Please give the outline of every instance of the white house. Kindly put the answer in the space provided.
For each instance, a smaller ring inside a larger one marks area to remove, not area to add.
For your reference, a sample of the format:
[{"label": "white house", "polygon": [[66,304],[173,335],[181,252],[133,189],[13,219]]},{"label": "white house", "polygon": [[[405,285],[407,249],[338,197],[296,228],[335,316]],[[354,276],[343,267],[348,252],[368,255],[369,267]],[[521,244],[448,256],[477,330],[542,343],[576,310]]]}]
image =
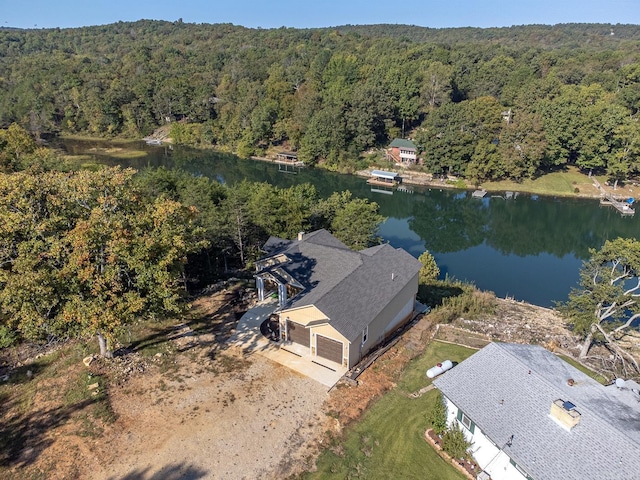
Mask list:
[{"label": "white house", "polygon": [[433,381],[445,398],[449,422],[458,422],[468,440],[472,442],[471,453],[483,471],[477,478],[497,480],[588,480],[640,479],[640,384],[628,381],[605,387],[540,346],[492,343]]}]

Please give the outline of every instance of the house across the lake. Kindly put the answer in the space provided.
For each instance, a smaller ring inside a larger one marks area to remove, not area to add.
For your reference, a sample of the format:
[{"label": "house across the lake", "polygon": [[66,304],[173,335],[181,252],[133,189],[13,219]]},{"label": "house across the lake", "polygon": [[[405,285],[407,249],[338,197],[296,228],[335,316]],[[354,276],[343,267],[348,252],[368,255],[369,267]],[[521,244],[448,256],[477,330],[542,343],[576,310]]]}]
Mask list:
[{"label": "house across the lake", "polygon": [[387,159],[397,164],[408,166],[415,165],[417,162],[417,149],[414,143],[409,140],[396,138],[391,143],[387,151]]},{"label": "house across the lake", "polygon": [[497,480],[587,480],[640,479],[640,385],[634,382],[618,380],[616,384],[605,387],[541,346],[492,343],[448,371],[433,382],[445,398],[449,423],[458,422],[466,437],[472,444],[470,450],[482,471],[477,478]]},{"label": "house across the lake", "polygon": [[271,237],[263,247],[269,255],[257,262],[256,279],[259,301],[271,296],[277,297],[279,306],[276,312],[279,324],[282,347],[330,368],[350,368],[357,364],[364,356],[394,331],[412,318],[418,287],[418,273],[422,264],[407,252],[384,244],[358,251],[351,250],[325,229],[306,234],[300,233],[295,241]]}]

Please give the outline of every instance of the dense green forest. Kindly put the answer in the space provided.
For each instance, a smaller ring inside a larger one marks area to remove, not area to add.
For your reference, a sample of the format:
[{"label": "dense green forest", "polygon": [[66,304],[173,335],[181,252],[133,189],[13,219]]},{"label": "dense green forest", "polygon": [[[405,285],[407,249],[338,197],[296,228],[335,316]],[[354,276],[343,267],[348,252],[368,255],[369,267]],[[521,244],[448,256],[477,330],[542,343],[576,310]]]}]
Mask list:
[{"label": "dense green forest", "polygon": [[70,171],[54,151],[37,145],[30,133],[15,123],[8,128],[0,131],[0,349],[21,338],[34,339],[64,338],[70,335],[98,334],[103,352],[108,353],[108,345],[122,328],[136,320],[181,312],[189,293],[231,275],[251,275],[253,262],[263,254],[261,247],[271,235],[294,239],[298,232],[327,228],[348,246],[359,250],[378,243],[377,229],[383,218],[378,213],[378,205],[352,196],[350,192],[338,192],[322,199],[310,183],[281,189],[265,183],[242,182],[230,187],[204,177],[197,177],[179,170],[151,169],[140,172],[117,167]]},{"label": "dense green forest", "polygon": [[608,174],[612,180],[623,180],[639,172],[640,26],[578,24],[482,29],[475,28],[437,29],[396,25],[348,26],[326,29],[251,29],[230,25],[187,24],[180,22],[140,21],[74,29],[0,30],[0,126],[6,127],[15,122],[37,135],[64,133],[140,137],[169,122],[175,142],[224,148],[245,156],[263,153],[270,148],[295,150],[306,164],[319,163],[330,169],[351,170],[357,167],[364,152],[375,151],[396,137],[410,137],[418,144],[426,171],[462,175],[473,180],[531,177],[568,164]]}]

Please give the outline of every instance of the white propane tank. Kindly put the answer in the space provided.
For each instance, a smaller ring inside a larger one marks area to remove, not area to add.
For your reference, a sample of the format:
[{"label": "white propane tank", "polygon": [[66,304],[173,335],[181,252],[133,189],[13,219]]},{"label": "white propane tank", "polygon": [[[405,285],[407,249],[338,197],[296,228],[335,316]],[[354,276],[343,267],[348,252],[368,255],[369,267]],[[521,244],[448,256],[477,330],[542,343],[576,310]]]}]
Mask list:
[{"label": "white propane tank", "polygon": [[426,371],[427,378],[433,378],[448,370],[452,368],[453,364],[450,360],[445,360],[444,362],[440,363]]}]

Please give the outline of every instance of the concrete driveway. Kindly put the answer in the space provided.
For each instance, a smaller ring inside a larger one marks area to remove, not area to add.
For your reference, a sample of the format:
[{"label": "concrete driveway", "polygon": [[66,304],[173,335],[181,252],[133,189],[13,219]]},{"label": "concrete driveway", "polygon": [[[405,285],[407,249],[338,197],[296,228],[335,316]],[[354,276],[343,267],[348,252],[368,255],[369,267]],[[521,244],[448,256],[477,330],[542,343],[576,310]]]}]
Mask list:
[{"label": "concrete driveway", "polygon": [[316,381],[329,388],[333,387],[345,373],[347,369],[336,364],[330,367],[316,363],[311,355],[300,355],[291,351],[281,348],[281,344],[268,340],[260,331],[260,325],[277,309],[277,300],[269,299],[258,304],[243,315],[239,321],[235,333],[230,337],[229,342],[234,345],[241,348],[244,352],[250,354],[257,353]]}]

